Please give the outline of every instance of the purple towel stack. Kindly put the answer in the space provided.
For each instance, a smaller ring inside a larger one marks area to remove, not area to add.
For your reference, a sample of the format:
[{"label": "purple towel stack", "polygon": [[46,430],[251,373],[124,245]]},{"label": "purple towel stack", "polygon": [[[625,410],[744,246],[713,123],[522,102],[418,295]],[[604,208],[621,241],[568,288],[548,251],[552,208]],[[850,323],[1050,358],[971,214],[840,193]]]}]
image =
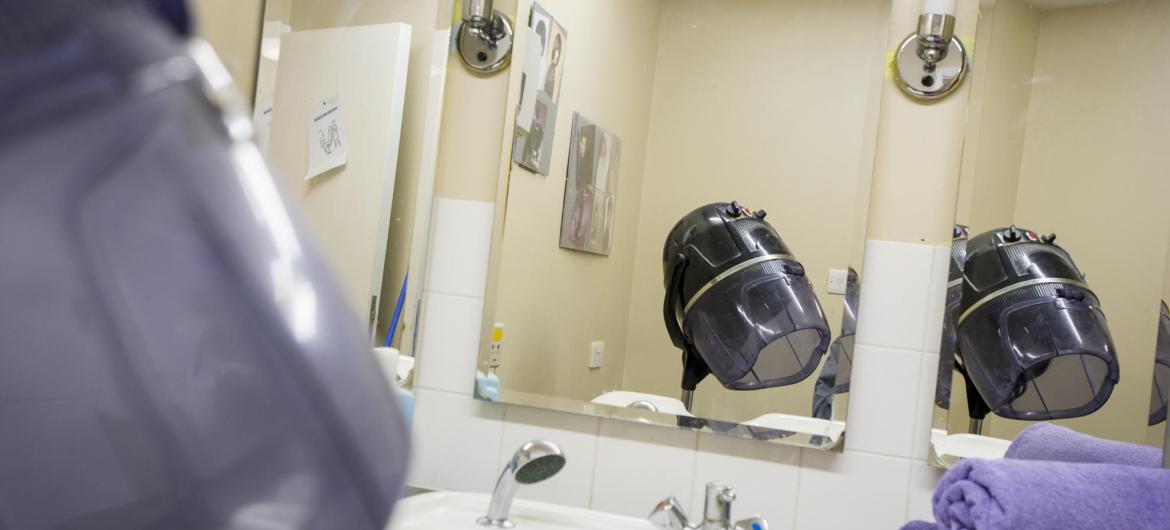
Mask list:
[{"label": "purple towel stack", "polygon": [[938,524],[916,522],[908,524],[903,530],[949,529],[1005,530],[1010,529],[1056,529],[1065,530],[1115,528],[1134,529],[1170,529],[1170,471],[1160,469],[1161,451],[1139,445],[1103,440],[1049,424],[1037,424],[1023,431],[1008,450],[1005,461],[964,460],[945,474],[938,484],[934,497],[934,514]]}]

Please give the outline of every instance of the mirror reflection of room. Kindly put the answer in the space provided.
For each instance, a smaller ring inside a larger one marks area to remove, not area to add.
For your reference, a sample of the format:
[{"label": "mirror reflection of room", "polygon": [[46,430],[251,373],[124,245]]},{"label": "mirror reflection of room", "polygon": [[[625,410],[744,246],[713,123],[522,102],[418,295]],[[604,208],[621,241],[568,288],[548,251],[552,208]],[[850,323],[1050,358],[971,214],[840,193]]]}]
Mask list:
[{"label": "mirror reflection of room", "polygon": [[1042,5],[1015,0],[1001,0],[982,7],[974,68],[984,74],[974,78],[960,182],[943,347],[936,398],[934,455],[946,465],[955,462],[955,455],[996,456],[1027,425],[1046,420],[1098,437],[1161,446],[1161,429],[1148,428],[1163,391],[1154,372],[1165,287],[1170,216],[1164,202],[1170,195],[1170,161],[1165,146],[1170,137],[1170,107],[1147,76],[1170,82],[1166,69],[1145,69],[1146,60],[1156,62],[1170,43],[1164,30],[1170,18],[1170,3],[1147,1],[1112,2],[1086,6]]},{"label": "mirror reflection of room", "polygon": [[[509,402],[634,406],[740,424],[771,415],[791,420],[813,417],[844,424],[856,307],[883,58],[888,3],[877,1],[830,6],[820,2],[647,1],[521,2],[507,123],[513,139],[504,187],[507,195],[492,267],[477,388],[484,398]],[[711,240],[686,240],[690,219],[714,218]],[[831,25],[838,38],[819,44],[819,60],[809,61],[802,45]],[[673,257],[663,253],[686,253],[685,279],[672,299]],[[743,274],[714,286],[716,277],[734,267]],[[669,331],[672,317],[686,338],[680,342]],[[733,323],[737,303],[742,311],[758,311]],[[773,290],[783,283],[808,293]],[[738,249],[715,260],[720,248]],[[847,310],[846,290],[854,294]]]},{"label": "mirror reflection of room", "polygon": [[[433,29],[448,11],[432,2],[269,0],[265,2],[255,80],[253,121],[259,146],[270,160],[296,204],[305,210],[309,225],[343,282],[355,313],[363,320],[381,357],[402,368],[403,382],[409,385],[415,347],[414,340],[434,182],[435,152],[422,149],[436,141],[440,107],[431,102],[442,95],[443,75],[432,75],[446,66],[445,42],[450,33]],[[305,139],[307,117],[320,122]]]}]

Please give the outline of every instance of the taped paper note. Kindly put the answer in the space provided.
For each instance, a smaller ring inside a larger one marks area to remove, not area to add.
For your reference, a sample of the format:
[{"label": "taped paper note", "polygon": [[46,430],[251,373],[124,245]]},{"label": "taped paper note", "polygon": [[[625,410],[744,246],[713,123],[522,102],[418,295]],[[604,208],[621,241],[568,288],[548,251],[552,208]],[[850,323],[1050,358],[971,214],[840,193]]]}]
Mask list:
[{"label": "taped paper note", "polygon": [[329,97],[312,102],[308,119],[308,138],[309,162],[306,180],[346,164],[348,144],[339,94],[335,94]]}]

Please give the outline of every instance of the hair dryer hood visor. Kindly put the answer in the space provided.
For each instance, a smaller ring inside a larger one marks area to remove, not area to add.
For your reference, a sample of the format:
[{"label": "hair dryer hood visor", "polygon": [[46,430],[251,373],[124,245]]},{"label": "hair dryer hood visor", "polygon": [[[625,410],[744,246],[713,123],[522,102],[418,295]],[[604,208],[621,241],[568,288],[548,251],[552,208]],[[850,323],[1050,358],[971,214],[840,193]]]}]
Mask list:
[{"label": "hair dryer hood visor", "polygon": [[801,381],[813,373],[828,347],[830,332],[824,314],[804,270],[772,226],[763,220],[766,213],[745,208],[733,202],[708,204],[687,214],[673,227],[664,246],[664,270],[666,286],[664,317],[673,342],[684,351],[683,389],[691,390],[710,372],[728,389],[751,390],[787,385]]},{"label": "hair dryer hood visor", "polygon": [[969,241],[963,276],[963,293],[957,331],[958,348],[968,374],[989,408],[1002,417],[1024,420],[1046,420],[1085,416],[1105,404],[1119,378],[1116,350],[1098,300],[1067,252],[1053,243],[1055,236],[1038,237],[1034,232],[1012,227],[982,233]]}]

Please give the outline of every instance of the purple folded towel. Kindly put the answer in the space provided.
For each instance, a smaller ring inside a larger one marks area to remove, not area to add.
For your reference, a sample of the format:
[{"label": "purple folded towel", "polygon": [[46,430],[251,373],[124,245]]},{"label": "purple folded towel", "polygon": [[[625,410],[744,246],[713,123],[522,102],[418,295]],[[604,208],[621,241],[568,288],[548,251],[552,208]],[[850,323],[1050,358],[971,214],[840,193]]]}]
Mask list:
[{"label": "purple folded towel", "polygon": [[1063,462],[1120,464],[1143,467],[1161,467],[1162,453],[1160,449],[1129,443],[1106,440],[1079,433],[1067,428],[1047,423],[1040,423],[1028,427],[1019,434],[1012,443],[1006,453],[1005,458],[1020,460],[1043,460]]},{"label": "purple folded towel", "polygon": [[1170,523],[1170,471],[1112,464],[1072,464],[1060,462],[1016,460],[991,461],[971,459],[962,461],[943,476],[934,495],[934,514],[940,528],[984,530],[1028,529],[1035,530],[1165,529]]},{"label": "purple folded towel", "polygon": [[939,526],[935,523],[923,521],[912,521],[903,526],[901,530],[938,530]]}]

